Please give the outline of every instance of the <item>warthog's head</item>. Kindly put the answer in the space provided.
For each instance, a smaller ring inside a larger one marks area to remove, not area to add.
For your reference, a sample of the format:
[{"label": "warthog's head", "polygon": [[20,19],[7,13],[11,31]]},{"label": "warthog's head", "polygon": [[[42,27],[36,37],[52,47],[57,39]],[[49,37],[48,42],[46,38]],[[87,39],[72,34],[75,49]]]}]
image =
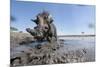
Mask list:
[{"label": "warthog's head", "polygon": [[44,39],[49,36],[48,35],[49,33],[47,32],[49,32],[51,28],[50,24],[54,21],[53,20],[49,13],[44,11],[45,12],[40,13],[37,15],[35,20],[31,19],[31,20],[37,24],[36,28],[35,26],[34,29],[31,29],[27,28],[26,31],[30,33],[32,36],[36,37],[37,40],[38,38],[40,39]]},{"label": "warthog's head", "polygon": [[33,21],[38,25],[36,26],[40,27],[40,29],[44,30],[46,32],[50,29],[49,24],[53,22],[53,20],[49,13],[45,11],[41,13],[40,13],[37,15],[35,20],[31,20]]}]

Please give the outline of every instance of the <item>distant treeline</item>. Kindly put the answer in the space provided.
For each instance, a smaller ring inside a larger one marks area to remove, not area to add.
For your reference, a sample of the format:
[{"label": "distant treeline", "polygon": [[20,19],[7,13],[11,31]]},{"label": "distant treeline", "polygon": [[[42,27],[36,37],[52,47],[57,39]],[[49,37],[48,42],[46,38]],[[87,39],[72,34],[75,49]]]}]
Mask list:
[{"label": "distant treeline", "polygon": [[58,35],[58,37],[94,37],[96,35]]}]

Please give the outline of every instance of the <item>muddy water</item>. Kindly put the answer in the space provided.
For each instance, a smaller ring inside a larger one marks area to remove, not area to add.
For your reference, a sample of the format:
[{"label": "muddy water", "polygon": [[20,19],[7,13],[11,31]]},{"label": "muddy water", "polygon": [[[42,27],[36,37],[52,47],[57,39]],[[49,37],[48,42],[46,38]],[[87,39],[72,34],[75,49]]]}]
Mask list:
[{"label": "muddy water", "polygon": [[[68,40],[68,38],[63,41],[64,45],[64,47],[60,49],[61,52],[65,52],[73,50],[84,49],[82,48],[88,49],[91,56],[93,56],[95,55],[95,38],[91,37],[91,38],[86,37],[88,38],[78,38],[74,39],[76,38],[72,39],[74,38],[69,38]],[[43,42],[37,42],[31,43],[27,45],[23,45],[19,47],[16,47],[11,50],[13,52],[20,51],[24,51],[22,50],[26,51],[25,50],[27,51],[29,49],[34,48],[34,46],[38,44],[45,45],[46,45],[47,42],[45,41]],[[93,55],[91,55],[91,54],[92,54]]]},{"label": "muddy water", "polygon": [[[63,47],[61,47],[57,50],[50,53],[50,54],[54,54],[56,58],[57,56],[58,58],[58,59],[65,56],[64,54],[68,55],[66,57],[67,62],[64,63],[70,62],[69,63],[76,61],[74,62],[86,62],[87,60],[87,62],[91,61],[95,61],[95,38],[93,37],[91,38],[71,38],[63,39],[62,43],[63,42],[62,46],[63,44]],[[35,51],[40,51],[36,49],[33,48],[35,48],[35,45],[39,44],[43,45],[47,45],[48,42],[44,41],[45,42],[35,42],[28,44],[21,45],[17,47],[15,47],[12,49],[11,50],[11,55],[13,59],[14,55],[16,57],[19,53],[19,57],[21,53],[21,56],[25,56],[26,55],[22,54],[24,50],[25,53],[33,53]],[[45,48],[41,47],[45,50],[42,51],[46,51],[47,50],[48,51],[48,48]],[[55,59],[56,60],[52,55],[52,60]],[[64,60],[62,59],[59,60],[64,62]],[[32,51],[31,50],[31,49],[35,49]],[[49,59],[48,57],[46,60]],[[61,43],[60,41],[59,43]],[[41,48],[40,50],[42,50]],[[46,52],[48,53],[50,52]],[[85,61],[84,59],[85,57]],[[38,64],[37,62],[36,64]],[[34,57],[34,54],[33,55]],[[82,55],[84,56],[81,56]]]},{"label": "muddy water", "polygon": [[95,37],[82,37],[78,38],[68,38],[70,39],[66,38],[64,42],[64,46],[63,49],[60,49],[61,52],[66,52],[67,53],[69,51],[74,51],[78,50],[85,49],[87,53],[86,56],[88,59],[88,61],[94,61],[95,59]]}]

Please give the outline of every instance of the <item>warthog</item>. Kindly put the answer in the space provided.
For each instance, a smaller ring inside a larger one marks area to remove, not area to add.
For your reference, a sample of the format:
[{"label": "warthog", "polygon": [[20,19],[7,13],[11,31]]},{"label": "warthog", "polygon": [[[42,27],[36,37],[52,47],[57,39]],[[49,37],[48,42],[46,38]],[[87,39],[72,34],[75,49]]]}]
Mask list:
[{"label": "warthog", "polygon": [[53,20],[49,13],[44,11],[45,12],[40,13],[37,15],[35,20],[31,19],[31,20],[35,22],[37,26],[33,28],[35,29],[34,30],[29,28],[26,29],[27,33],[28,32],[38,40],[46,40],[50,42],[55,41],[57,41],[57,37],[56,28],[54,24],[53,25]]}]

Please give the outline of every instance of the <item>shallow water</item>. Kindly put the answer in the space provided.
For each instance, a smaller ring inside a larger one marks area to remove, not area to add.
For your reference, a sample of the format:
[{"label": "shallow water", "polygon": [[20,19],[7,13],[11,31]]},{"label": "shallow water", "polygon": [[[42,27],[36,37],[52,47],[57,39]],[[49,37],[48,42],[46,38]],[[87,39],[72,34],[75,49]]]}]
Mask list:
[{"label": "shallow water", "polygon": [[[72,38],[67,39],[69,38],[65,39],[64,38],[63,44],[64,42],[64,49],[71,50],[77,49],[84,48],[90,49],[94,51],[95,49],[95,38],[94,37],[90,38],[85,38],[87,37],[83,38],[75,38],[74,39]],[[33,47],[38,44],[45,45],[46,45],[47,42],[45,41],[43,42],[35,42],[27,45],[23,45],[19,47],[14,48],[12,51],[19,51],[26,50],[31,48],[35,48]]]},{"label": "shallow water", "polygon": [[85,49],[87,52],[86,56],[88,59],[92,59],[89,61],[94,61],[95,59],[95,37],[90,37],[92,38],[81,38],[77,39],[79,38],[75,39],[73,39],[69,38],[71,39],[67,39],[64,41],[64,45],[63,49],[59,50],[63,52],[74,51],[79,50],[83,49],[81,50]]}]

